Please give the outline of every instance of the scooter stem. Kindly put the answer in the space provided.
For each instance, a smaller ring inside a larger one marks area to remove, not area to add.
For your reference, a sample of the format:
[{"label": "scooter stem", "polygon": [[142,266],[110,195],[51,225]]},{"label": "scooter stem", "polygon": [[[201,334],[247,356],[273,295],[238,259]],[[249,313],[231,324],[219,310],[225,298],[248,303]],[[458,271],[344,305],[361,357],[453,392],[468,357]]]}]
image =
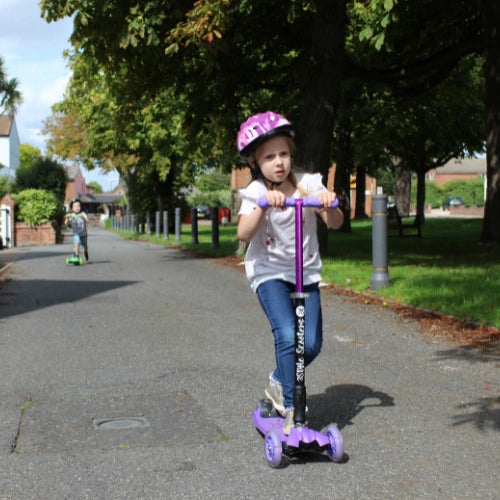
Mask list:
[{"label": "scooter stem", "polygon": [[303,199],[295,199],[295,265],[296,269],[295,286],[295,293],[291,295],[294,300],[295,314],[295,374],[294,397],[294,423],[296,427],[303,427],[306,423],[305,413],[306,403],[305,370],[305,301],[306,296],[303,292],[303,237],[302,210],[304,203]]},{"label": "scooter stem", "polygon": [[303,293],[303,235],[302,214],[302,210],[304,202],[302,198],[295,201],[295,245],[296,275],[295,291],[297,295]]}]

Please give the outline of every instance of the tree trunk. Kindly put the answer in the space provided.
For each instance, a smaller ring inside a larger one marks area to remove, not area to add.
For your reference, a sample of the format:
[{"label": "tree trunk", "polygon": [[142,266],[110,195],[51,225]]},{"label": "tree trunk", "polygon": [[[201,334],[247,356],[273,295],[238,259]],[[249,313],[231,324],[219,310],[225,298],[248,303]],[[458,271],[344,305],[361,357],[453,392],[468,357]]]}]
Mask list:
[{"label": "tree trunk", "polygon": [[367,170],[365,166],[358,165],[356,172],[356,193],[355,210],[354,219],[365,219],[368,217],[366,213],[366,174]]},{"label": "tree trunk", "polygon": [[[326,180],[331,163],[331,149],[336,116],[339,104],[342,80],[345,38],[346,4],[345,0],[319,0],[315,2],[316,11],[314,19],[311,52],[312,68],[310,74],[310,80],[305,91],[300,118],[297,125],[297,139],[298,149],[296,157],[299,167],[309,172],[320,172]],[[327,250],[327,231],[319,225],[318,238],[321,252],[325,254]]]},{"label": "tree trunk", "polygon": [[486,141],[487,163],[487,190],[481,239],[483,243],[493,242],[500,243],[500,29],[500,3],[496,0],[481,0],[481,7],[485,35],[486,57],[486,95],[485,99],[486,117]]},{"label": "tree trunk", "polygon": [[426,193],[425,176],[426,172],[419,168],[417,171],[417,215],[419,216],[421,224],[425,223],[425,199]]},{"label": "tree trunk", "polygon": [[336,152],[337,164],[334,182],[334,189],[339,199],[340,205],[344,214],[344,222],[340,229],[342,232],[351,233],[351,213],[350,190],[350,176],[352,169],[352,152],[350,138],[350,131],[339,127],[336,144]]},{"label": "tree trunk", "polygon": [[305,91],[300,118],[297,125],[297,162],[300,167],[308,171],[320,172],[326,179],[331,161],[331,147],[336,115],[339,103],[343,69],[345,34],[346,6],[344,0],[320,0],[315,2],[316,12],[314,20],[311,53],[312,67],[310,80]]},{"label": "tree trunk", "polygon": [[395,171],[394,191],[395,201],[398,211],[401,216],[408,216],[410,211],[410,203],[411,181],[411,172],[400,164],[396,166]]}]

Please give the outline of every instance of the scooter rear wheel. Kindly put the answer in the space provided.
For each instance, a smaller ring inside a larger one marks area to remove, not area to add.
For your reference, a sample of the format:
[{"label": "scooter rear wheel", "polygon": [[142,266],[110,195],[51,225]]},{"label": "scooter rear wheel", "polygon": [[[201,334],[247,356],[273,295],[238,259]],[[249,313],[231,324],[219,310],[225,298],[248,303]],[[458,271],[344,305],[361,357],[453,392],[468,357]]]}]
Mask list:
[{"label": "scooter rear wheel", "polygon": [[338,462],[343,459],[344,451],[344,447],[342,435],[338,429],[335,425],[329,425],[326,432],[326,435],[329,440],[330,444],[327,450],[328,457],[334,462]]},{"label": "scooter rear wheel", "polygon": [[270,430],[266,435],[264,440],[266,457],[269,465],[274,468],[281,466],[283,448],[282,450],[282,444],[278,434],[275,430]]}]

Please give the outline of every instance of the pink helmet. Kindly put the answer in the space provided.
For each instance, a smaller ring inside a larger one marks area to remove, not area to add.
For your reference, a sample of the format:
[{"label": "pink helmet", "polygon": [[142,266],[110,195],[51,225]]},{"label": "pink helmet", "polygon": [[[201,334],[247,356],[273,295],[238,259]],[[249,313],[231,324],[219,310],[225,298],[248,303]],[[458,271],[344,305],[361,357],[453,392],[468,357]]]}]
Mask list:
[{"label": "pink helmet", "polygon": [[271,111],[254,115],[241,124],[240,129],[237,135],[237,146],[239,154],[245,158],[250,157],[257,147],[266,140],[276,135],[286,135],[292,138],[296,135],[291,124],[287,119],[280,115]]}]

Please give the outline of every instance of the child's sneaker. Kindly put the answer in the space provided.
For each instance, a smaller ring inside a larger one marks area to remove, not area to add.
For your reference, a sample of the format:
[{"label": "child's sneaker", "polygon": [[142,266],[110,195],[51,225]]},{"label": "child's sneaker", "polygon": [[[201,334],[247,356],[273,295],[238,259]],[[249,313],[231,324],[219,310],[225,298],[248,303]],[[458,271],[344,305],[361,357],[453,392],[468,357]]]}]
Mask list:
[{"label": "child's sneaker", "polygon": [[291,429],[295,427],[294,420],[294,410],[293,408],[288,410],[287,409],[283,426],[283,433],[288,436],[290,434],[291,430]]},{"label": "child's sneaker", "polygon": [[283,392],[281,383],[275,380],[271,373],[269,380],[268,385],[265,391],[266,396],[272,403],[277,412],[284,416],[285,412]]}]

